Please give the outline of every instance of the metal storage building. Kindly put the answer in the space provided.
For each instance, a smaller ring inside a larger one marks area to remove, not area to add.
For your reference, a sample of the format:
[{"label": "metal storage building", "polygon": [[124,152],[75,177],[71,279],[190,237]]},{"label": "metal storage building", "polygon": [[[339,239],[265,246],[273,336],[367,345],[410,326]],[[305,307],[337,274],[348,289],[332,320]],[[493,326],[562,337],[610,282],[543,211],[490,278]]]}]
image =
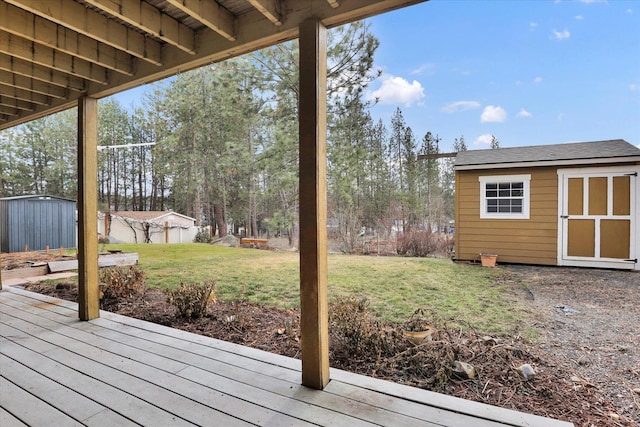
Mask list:
[{"label": "metal storage building", "polygon": [[76,201],[49,195],[29,195],[4,198],[0,198],[0,246],[1,252],[17,252],[24,251],[26,245],[29,250],[44,250],[48,246],[53,249],[62,247],[67,248],[76,247]]}]

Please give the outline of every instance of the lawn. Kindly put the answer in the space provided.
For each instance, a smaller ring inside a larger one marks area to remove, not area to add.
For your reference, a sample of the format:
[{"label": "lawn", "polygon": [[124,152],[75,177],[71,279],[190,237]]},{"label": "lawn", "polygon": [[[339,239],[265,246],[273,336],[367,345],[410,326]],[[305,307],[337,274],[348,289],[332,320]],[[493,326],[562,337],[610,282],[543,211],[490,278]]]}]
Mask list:
[{"label": "lawn", "polygon": [[[402,322],[417,308],[432,309],[445,319],[454,318],[469,325],[481,333],[516,333],[530,335],[530,330],[522,322],[523,310],[509,298],[510,292],[498,280],[503,273],[499,268],[493,269],[483,268],[476,265],[457,264],[445,259],[329,255],[329,297],[354,295],[367,298],[372,311],[384,320]],[[175,244],[171,245],[107,245],[107,248],[139,253],[139,265],[146,273],[147,285],[152,287],[171,288],[183,283],[213,280],[217,283],[216,295],[223,300],[245,299],[253,302],[286,308],[299,306],[299,258],[297,253],[221,247],[204,244]]]}]

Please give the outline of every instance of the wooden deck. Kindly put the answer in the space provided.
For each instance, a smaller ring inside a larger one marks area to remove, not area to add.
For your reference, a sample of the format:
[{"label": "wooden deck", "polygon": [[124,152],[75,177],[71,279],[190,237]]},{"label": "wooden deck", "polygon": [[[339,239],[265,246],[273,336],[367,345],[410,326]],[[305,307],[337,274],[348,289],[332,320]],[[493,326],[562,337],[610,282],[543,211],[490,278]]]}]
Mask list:
[{"label": "wooden deck", "polygon": [[77,304],[17,289],[7,288],[0,292],[0,425],[4,427],[29,425],[36,426],[69,426],[74,425],[116,426],[137,425],[170,426],[189,425],[216,426],[254,425],[286,426],[321,425],[354,427],[364,425],[413,426],[566,426],[570,424],[508,410],[337,370],[331,370],[332,380],[322,392],[301,386],[301,361],[102,311],[101,318],[87,322],[78,321]]}]

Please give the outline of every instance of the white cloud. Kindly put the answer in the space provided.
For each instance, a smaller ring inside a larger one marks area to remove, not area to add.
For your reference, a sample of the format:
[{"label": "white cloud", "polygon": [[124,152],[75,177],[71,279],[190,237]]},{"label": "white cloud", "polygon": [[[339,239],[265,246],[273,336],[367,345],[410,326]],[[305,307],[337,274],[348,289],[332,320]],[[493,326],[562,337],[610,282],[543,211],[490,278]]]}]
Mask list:
[{"label": "white cloud", "polygon": [[507,116],[507,112],[503,108],[490,105],[490,106],[485,107],[481,115],[481,122],[485,123],[490,122],[504,122]]},{"label": "white cloud", "polygon": [[558,122],[559,121],[563,121],[564,120],[565,114],[563,113],[559,113],[557,117]]},{"label": "white cloud", "polygon": [[530,22],[529,26],[531,31],[535,30],[537,28],[538,24],[535,22]]},{"label": "white cloud", "polygon": [[448,104],[442,107],[441,111],[449,113],[452,113],[464,111],[480,108],[481,104],[476,101],[456,101]]},{"label": "white cloud", "polygon": [[633,10],[630,8],[626,10],[626,13],[631,14],[633,14]]},{"label": "white cloud", "polygon": [[521,108],[519,112],[518,112],[516,116],[520,118],[527,118],[532,116],[532,114],[523,108]]},{"label": "white cloud", "polygon": [[575,16],[575,19],[578,20],[583,20],[584,18],[584,16],[580,15]]},{"label": "white cloud", "polygon": [[430,75],[434,74],[436,65],[431,63],[425,63],[427,64],[423,64],[416,68],[410,71],[411,76],[412,75],[420,75],[425,74]]},{"label": "white cloud", "polygon": [[533,81],[535,83],[541,83],[543,79],[542,77],[538,76],[536,76]]},{"label": "white cloud", "polygon": [[639,86],[637,84],[633,83],[629,85],[629,87],[631,91],[635,91],[638,90]]},{"label": "white cloud", "polygon": [[418,81],[414,80],[410,83],[405,79],[401,77],[389,75],[383,75],[381,86],[376,90],[367,94],[367,100],[375,100],[382,104],[401,104],[407,106],[420,102],[424,97],[424,87]]},{"label": "white cloud", "polygon": [[553,38],[557,40],[561,40],[566,39],[570,37],[570,32],[566,29],[565,29],[562,31],[558,31],[554,29],[552,32],[553,32]]},{"label": "white cloud", "polygon": [[589,4],[594,3],[606,3],[609,1],[607,0],[580,0],[580,2]]},{"label": "white cloud", "polygon": [[473,145],[478,146],[484,146],[489,147],[491,143],[493,136],[492,134],[485,134],[478,136],[474,141]]}]

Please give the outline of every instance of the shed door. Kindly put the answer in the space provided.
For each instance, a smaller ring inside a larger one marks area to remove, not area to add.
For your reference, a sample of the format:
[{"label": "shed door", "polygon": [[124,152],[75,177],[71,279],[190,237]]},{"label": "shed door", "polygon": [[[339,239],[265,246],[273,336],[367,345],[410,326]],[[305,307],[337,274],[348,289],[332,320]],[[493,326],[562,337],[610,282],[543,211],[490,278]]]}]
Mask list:
[{"label": "shed door", "polygon": [[635,229],[636,225],[635,192],[637,173],[633,170],[626,171],[622,170],[609,171],[605,170],[599,172],[581,173],[565,173],[560,176],[563,196],[562,200],[561,219],[562,246],[561,265],[568,265],[636,269],[636,254]]}]

